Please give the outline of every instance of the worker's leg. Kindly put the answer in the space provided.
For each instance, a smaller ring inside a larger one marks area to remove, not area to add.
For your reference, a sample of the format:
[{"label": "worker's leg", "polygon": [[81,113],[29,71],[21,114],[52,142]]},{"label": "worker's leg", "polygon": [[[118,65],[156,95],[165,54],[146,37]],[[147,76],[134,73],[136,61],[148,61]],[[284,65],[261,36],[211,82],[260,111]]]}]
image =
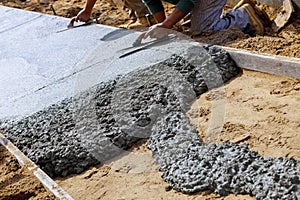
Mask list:
[{"label": "worker's leg", "polygon": [[149,14],[148,8],[147,8],[141,0],[126,0],[125,2],[125,6],[135,11],[137,17],[143,17],[147,14]]},{"label": "worker's leg", "polygon": [[260,35],[264,34],[265,28],[269,24],[269,20],[267,15],[261,10],[259,8],[247,3],[243,5],[236,9],[230,10],[225,13],[219,20],[212,24],[211,29],[216,30],[221,30],[226,29],[230,27],[236,27],[240,29],[244,32],[252,34],[250,33],[260,34]]},{"label": "worker's leg", "polygon": [[192,12],[191,23],[191,28],[192,34],[199,34],[202,32],[209,30],[221,30],[229,28],[230,26],[234,26],[239,28],[243,30],[249,26],[250,21],[246,11],[243,9],[239,8],[226,13],[225,15],[222,15],[223,8],[226,4],[226,0],[214,0],[210,1],[204,0],[200,0],[195,6]]},{"label": "worker's leg", "polygon": [[133,9],[129,9],[129,18],[133,21],[135,22],[137,19],[137,17],[134,10]]},{"label": "worker's leg", "polygon": [[203,0],[199,0],[192,12],[191,25],[191,32],[195,35],[208,30],[218,30],[218,31],[232,27],[230,26],[236,27],[247,33],[254,32],[258,34],[264,34],[264,27],[268,25],[269,18],[267,20],[267,15],[261,10],[252,3],[246,3],[251,1],[242,0],[235,9],[226,12],[226,14],[222,15],[222,10],[225,4],[226,4],[226,0],[215,0],[209,1]]},{"label": "worker's leg", "polygon": [[239,9],[227,11],[227,12],[223,14],[223,15],[220,19],[215,21],[211,26],[210,29],[219,31],[224,29],[228,29],[230,27],[235,27],[240,29],[243,31],[247,32],[251,25],[250,19],[245,9],[241,8],[239,8]]},{"label": "worker's leg", "polygon": [[148,14],[149,14],[148,8],[146,7],[142,1],[143,0],[126,0],[125,3],[126,7],[127,7],[135,11],[135,16],[136,14],[137,20],[133,23],[129,23],[127,26],[128,29],[134,29],[138,28],[147,27],[148,26],[148,22],[146,17],[144,17]]},{"label": "worker's leg", "polygon": [[222,13],[222,10],[226,3],[226,0],[199,0],[195,5],[192,11],[191,16],[191,28],[190,30],[193,35],[196,35],[208,30],[210,30],[213,23],[220,20],[220,17]]}]

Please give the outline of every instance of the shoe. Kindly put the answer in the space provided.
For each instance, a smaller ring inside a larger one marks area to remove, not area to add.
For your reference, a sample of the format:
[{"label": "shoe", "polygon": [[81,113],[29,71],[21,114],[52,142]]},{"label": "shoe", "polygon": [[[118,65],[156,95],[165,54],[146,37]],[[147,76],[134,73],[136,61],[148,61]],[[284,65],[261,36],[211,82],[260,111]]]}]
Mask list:
[{"label": "shoe", "polygon": [[257,6],[253,0],[242,0],[238,2],[236,6],[234,6],[233,10],[237,9],[242,7],[243,5],[248,4],[252,7],[257,15],[261,18],[262,22],[265,27],[271,25],[271,21],[269,17],[266,12],[262,10]]},{"label": "shoe", "polygon": [[131,19],[128,23],[120,25],[119,28],[127,29],[129,25],[135,23],[136,21],[137,20],[133,20]]},{"label": "shoe", "polygon": [[135,29],[148,27],[149,25],[148,21],[146,17],[140,17],[133,23],[129,23],[127,27],[127,29]]},{"label": "shoe", "polygon": [[255,9],[249,4],[244,4],[244,5],[240,7],[240,8],[245,10],[249,16],[251,23],[252,29],[254,29],[255,33],[259,35],[263,35],[264,33],[264,25],[263,20],[259,17],[255,11]]}]

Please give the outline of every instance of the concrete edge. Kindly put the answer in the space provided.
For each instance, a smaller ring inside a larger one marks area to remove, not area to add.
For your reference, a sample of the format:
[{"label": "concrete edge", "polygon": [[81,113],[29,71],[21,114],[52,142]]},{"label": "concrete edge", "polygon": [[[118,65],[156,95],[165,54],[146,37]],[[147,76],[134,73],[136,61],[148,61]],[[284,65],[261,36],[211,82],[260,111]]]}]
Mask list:
[{"label": "concrete edge", "polygon": [[46,189],[50,192],[57,198],[61,200],[73,200],[73,198],[66,192],[53,180],[43,171],[27,157],[14,145],[0,133],[0,144],[4,146],[9,152],[15,156],[19,163],[22,167],[27,167],[27,169],[33,173],[39,181],[43,184]]}]

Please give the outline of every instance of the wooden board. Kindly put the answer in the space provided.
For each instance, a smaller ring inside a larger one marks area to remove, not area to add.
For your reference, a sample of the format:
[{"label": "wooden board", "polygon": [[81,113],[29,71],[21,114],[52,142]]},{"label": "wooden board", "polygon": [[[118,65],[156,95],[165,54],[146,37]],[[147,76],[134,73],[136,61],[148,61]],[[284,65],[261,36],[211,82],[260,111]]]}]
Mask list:
[{"label": "wooden board", "polygon": [[229,52],[230,55],[237,65],[242,68],[247,69],[263,72],[271,74],[275,74],[280,75],[292,77],[300,79],[300,59],[298,58],[294,58],[281,56],[256,54],[248,51],[234,48],[219,46]]}]

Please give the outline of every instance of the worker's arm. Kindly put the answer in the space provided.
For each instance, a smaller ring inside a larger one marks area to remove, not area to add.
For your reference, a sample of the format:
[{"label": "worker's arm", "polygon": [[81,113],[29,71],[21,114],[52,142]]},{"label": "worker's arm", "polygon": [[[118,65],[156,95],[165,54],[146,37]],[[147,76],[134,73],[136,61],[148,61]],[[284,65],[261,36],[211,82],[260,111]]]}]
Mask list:
[{"label": "worker's arm", "polygon": [[168,0],[166,1],[175,5],[176,3],[176,7],[173,11],[171,15],[167,18],[165,16],[164,8],[161,0],[143,0],[143,1],[150,11],[158,23],[164,23],[161,25],[165,28],[170,28],[178,22],[187,14],[191,11],[197,1],[198,0]]},{"label": "worker's arm", "polygon": [[141,34],[137,40],[141,41],[143,39],[148,38],[146,37],[155,38],[160,38],[165,36],[169,34],[168,28],[169,29],[170,29],[185,16],[186,16],[186,13],[183,12],[176,8],[175,8],[171,14],[166,18],[164,16],[164,12],[159,12],[154,14],[155,19],[160,23],[154,25],[149,28],[149,30]]},{"label": "worker's arm", "polygon": [[165,12],[164,11],[161,11],[154,13],[153,16],[157,23],[161,23],[166,19]]},{"label": "worker's arm", "polygon": [[78,21],[86,22],[90,19],[92,12],[94,6],[97,0],[87,0],[85,4],[83,9],[77,14],[78,15],[72,18],[70,23],[69,26],[73,26],[75,21],[77,22]]},{"label": "worker's arm", "polygon": [[191,11],[197,1],[198,0],[168,0],[168,2],[176,4],[176,7],[171,14],[166,19],[163,6],[161,2],[161,0],[144,0],[144,2],[158,23],[150,27],[148,31],[142,33],[137,40],[141,41],[143,39],[148,37],[157,38],[162,37],[168,34],[168,31],[165,29],[170,29],[185,16]]},{"label": "worker's arm", "polygon": [[[171,14],[171,15],[166,18],[161,22],[154,25],[150,27],[148,31],[142,33],[138,38],[136,42],[141,41],[146,38],[148,37],[153,38],[161,38],[169,34],[171,28],[185,16],[186,14],[175,8]],[[155,14],[154,17],[156,17]]]},{"label": "worker's arm", "polygon": [[187,14],[183,12],[176,8],[175,8],[171,14],[163,21],[162,20],[161,27],[164,28],[169,28],[169,29],[171,28],[178,22]]},{"label": "worker's arm", "polygon": [[[163,28],[171,28],[178,22],[182,19],[189,13],[191,12],[194,6],[197,1],[198,0],[179,0],[176,5],[176,7],[170,15],[162,22],[163,24]],[[177,0],[169,0],[170,2],[174,1],[175,2]]]}]

